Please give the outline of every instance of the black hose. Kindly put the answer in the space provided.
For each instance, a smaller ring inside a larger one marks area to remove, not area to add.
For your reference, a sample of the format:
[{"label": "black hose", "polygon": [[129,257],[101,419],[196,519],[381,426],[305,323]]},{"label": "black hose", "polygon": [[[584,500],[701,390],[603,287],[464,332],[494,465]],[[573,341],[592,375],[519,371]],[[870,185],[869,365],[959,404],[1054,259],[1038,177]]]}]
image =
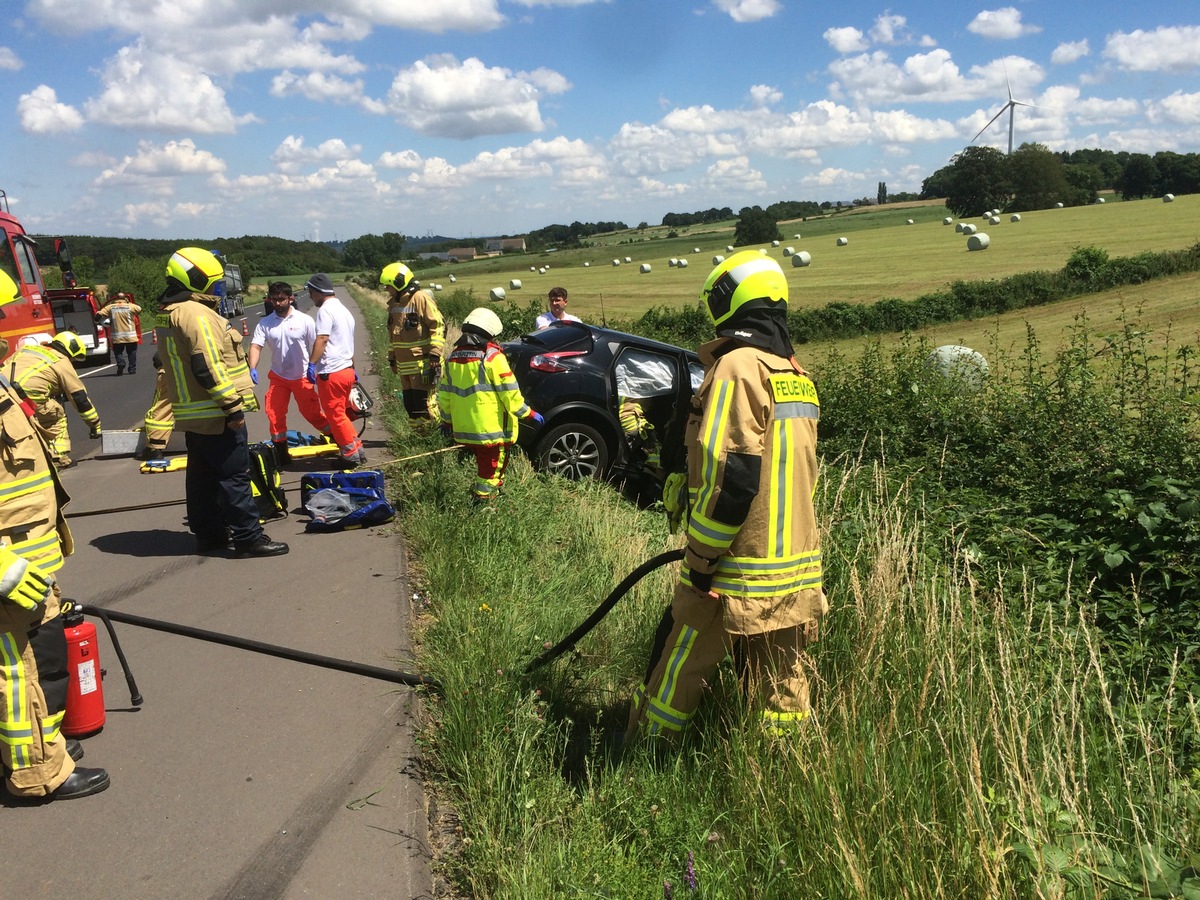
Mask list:
[{"label": "black hose", "polygon": [[83,611],[101,618],[237,648],[321,667],[360,675],[388,682],[413,686],[425,686],[439,692],[443,689],[439,681],[433,678],[320,655],[234,636],[108,609],[99,611],[84,607]]},{"label": "black hose", "polygon": [[651,572],[669,563],[683,558],[684,552],[681,548],[661,553],[645,561],[628,574],[594,611],[590,614],[586,620],[561,641],[538,656],[525,668],[525,674],[530,674],[569,650],[598,624],[603,618],[637,582]]}]

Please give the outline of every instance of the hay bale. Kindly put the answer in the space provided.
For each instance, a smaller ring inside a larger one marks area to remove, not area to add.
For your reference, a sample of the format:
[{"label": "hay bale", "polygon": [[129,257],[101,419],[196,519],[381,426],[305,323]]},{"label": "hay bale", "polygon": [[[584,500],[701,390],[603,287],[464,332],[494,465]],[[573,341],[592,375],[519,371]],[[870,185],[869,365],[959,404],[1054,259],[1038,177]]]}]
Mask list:
[{"label": "hay bale", "polygon": [[680,268],[686,268],[688,265],[688,259],[679,259],[677,265]]},{"label": "hay bale", "polygon": [[545,274],[546,269],[543,267],[538,269],[538,274]]},{"label": "hay bale", "polygon": [[778,248],[780,245],[780,241],[774,239],[771,243],[772,248]]},{"label": "hay bale", "polygon": [[1000,224],[1001,221],[998,215],[994,215],[989,218],[989,224],[995,225]]},{"label": "hay bale", "polygon": [[584,267],[590,267],[590,262],[586,261],[583,264]]},{"label": "hay bale", "polygon": [[1015,213],[1010,216],[1010,222],[1015,223],[1021,221],[1021,215]]},{"label": "hay bale", "polygon": [[699,247],[695,247],[692,252],[697,254],[701,252],[701,250]]},{"label": "hay bale", "polygon": [[956,233],[963,233],[965,227],[963,223],[959,222],[960,223],[956,223],[955,228]]},{"label": "hay bale", "polygon": [[811,255],[806,251],[799,251],[794,253],[791,258],[793,267],[805,267],[811,264]]},{"label": "hay bale", "polygon": [[943,219],[943,225],[949,225],[954,224],[954,220],[952,216],[948,216]]},{"label": "hay bale", "polygon": [[712,264],[714,267],[718,265],[725,260],[725,256],[717,254],[712,257]]},{"label": "hay bale", "polygon": [[848,245],[848,238],[844,237],[839,237],[836,241],[836,246],[844,246]]},{"label": "hay bale", "polygon": [[1064,208],[1064,204],[1061,202],[1056,202],[1054,207],[1059,209]]},{"label": "hay bale", "polygon": [[535,272],[537,271],[537,267],[535,266],[530,266],[529,269],[530,272]]},{"label": "hay bale", "polygon": [[795,234],[794,237],[794,239],[799,240],[801,239],[801,234]]},{"label": "hay bale", "polygon": [[907,219],[906,222],[907,225],[912,225],[914,224],[914,220],[912,219]]},{"label": "hay bale", "polygon": [[1099,197],[1095,200],[1097,204],[1104,204],[1107,200],[1103,197]]},{"label": "hay bale", "polygon": [[506,290],[502,287],[493,287],[489,293],[489,297],[492,302],[500,302],[504,300],[506,296]]},{"label": "hay bale", "polygon": [[1162,199],[1164,203],[1169,203],[1175,201],[1175,196],[1171,193],[1166,193]]},{"label": "hay bale", "polygon": [[987,249],[990,244],[990,237],[985,233],[972,234],[968,239],[967,245],[969,251],[977,251]]},{"label": "hay bale", "polygon": [[627,255],[624,259],[624,263],[628,264],[632,263],[632,258],[628,256]]},{"label": "hay bale", "polygon": [[726,253],[732,253],[734,250],[734,246],[730,245],[725,248]]},{"label": "hay bale", "polygon": [[968,235],[974,235],[977,231],[977,227],[973,224],[964,224],[962,228],[962,233]]},{"label": "hay bale", "polygon": [[612,261],[612,266],[616,267],[621,265],[621,261],[618,259],[614,258]]},{"label": "hay bale", "polygon": [[450,274],[452,275],[449,275],[449,280],[452,284],[456,282],[456,277],[454,274]]},{"label": "hay bale", "polygon": [[651,265],[645,263],[640,265],[640,273],[646,274],[651,272]]},{"label": "hay bale", "polygon": [[981,390],[989,372],[989,367],[985,358],[978,352],[968,347],[959,345],[943,345],[936,348],[928,354],[924,362],[926,368],[937,372],[947,378],[956,380],[960,387],[973,391]]},{"label": "hay bale", "polygon": [[443,290],[443,285],[440,283],[436,283],[432,286],[435,292],[439,292]]},{"label": "hay bale", "polygon": [[668,267],[676,267],[678,263],[678,258],[671,258],[668,262]]},{"label": "hay bale", "polygon": [[511,279],[509,285],[509,290],[518,290],[522,288],[522,281],[518,279]]},{"label": "hay bale", "polygon": [[789,246],[784,248],[783,253],[783,257],[789,257],[793,255],[795,251],[793,247]]}]

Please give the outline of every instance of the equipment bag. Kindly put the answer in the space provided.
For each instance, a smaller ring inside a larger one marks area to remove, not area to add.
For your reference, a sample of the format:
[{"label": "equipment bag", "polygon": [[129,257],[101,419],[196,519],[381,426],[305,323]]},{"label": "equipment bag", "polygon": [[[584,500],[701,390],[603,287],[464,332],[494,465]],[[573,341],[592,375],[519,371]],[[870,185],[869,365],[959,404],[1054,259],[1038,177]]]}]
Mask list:
[{"label": "equipment bag", "polygon": [[396,512],[387,500],[383,472],[376,470],[359,470],[343,472],[307,473],[301,477],[301,503],[312,519],[306,526],[305,531],[338,531],[365,527],[392,521]]},{"label": "equipment bag", "polygon": [[249,444],[251,486],[261,522],[286,516],[288,512],[286,493],[281,481],[281,475],[276,456],[274,446],[270,441]]}]

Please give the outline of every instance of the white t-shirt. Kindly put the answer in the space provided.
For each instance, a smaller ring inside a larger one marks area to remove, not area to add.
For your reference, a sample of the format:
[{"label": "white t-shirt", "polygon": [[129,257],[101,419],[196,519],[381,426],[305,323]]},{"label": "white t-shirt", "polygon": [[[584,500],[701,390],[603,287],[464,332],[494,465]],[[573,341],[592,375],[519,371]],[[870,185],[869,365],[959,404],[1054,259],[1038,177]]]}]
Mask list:
[{"label": "white t-shirt", "polygon": [[251,343],[260,347],[269,347],[271,354],[271,371],[284,379],[293,380],[304,377],[312,346],[316,336],[315,323],[309,315],[293,308],[286,317],[282,318],[275,312],[262,319],[255,329]]},{"label": "white t-shirt", "polygon": [[329,374],[352,366],[355,348],[354,343],[355,322],[352,315],[336,296],[329,296],[317,310],[315,327],[317,336],[328,335],[328,340],[322,356],[316,365],[317,374]]},{"label": "white t-shirt", "polygon": [[539,315],[535,322],[535,327],[539,330],[550,326],[560,321],[582,322],[580,319],[566,312],[561,320],[556,318],[552,312],[548,311]]}]

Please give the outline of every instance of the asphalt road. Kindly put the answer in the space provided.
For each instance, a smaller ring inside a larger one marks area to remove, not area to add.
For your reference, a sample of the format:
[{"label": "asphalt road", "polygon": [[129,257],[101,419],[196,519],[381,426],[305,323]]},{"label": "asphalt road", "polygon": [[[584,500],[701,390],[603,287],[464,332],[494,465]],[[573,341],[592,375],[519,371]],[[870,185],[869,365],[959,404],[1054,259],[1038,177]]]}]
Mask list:
[{"label": "asphalt road", "polygon": [[[98,625],[107,721],[100,732],[84,739],[84,765],[108,768],[113,785],[92,798],[27,806],[0,798],[4,834],[3,897],[190,898],[431,897],[427,817],[411,713],[416,700],[408,687],[128,625],[114,625],[145,703],[136,709],[105,629]],[[330,468],[316,459],[295,464],[283,473],[294,515],[265,525],[272,538],[290,543],[289,555],[261,560],[196,555],[183,517],[184,473],[143,475],[131,457],[104,457],[70,409],[76,466],[64,472],[76,551],[58,575],[65,595],[83,603],[387,668],[410,671],[410,597],[404,545],[392,524],[340,534],[305,534],[298,508],[300,474]],[[140,349],[137,375],[116,377],[114,366],[84,369],[85,382],[107,430],[139,427],[154,389],[149,336]],[[370,460],[383,462],[386,434],[370,419],[364,437]],[[268,437],[264,414],[247,416],[252,441]],[[309,430],[293,407],[289,425]],[[360,363],[359,373],[370,390],[376,382]],[[121,513],[106,509],[165,504]]]}]

